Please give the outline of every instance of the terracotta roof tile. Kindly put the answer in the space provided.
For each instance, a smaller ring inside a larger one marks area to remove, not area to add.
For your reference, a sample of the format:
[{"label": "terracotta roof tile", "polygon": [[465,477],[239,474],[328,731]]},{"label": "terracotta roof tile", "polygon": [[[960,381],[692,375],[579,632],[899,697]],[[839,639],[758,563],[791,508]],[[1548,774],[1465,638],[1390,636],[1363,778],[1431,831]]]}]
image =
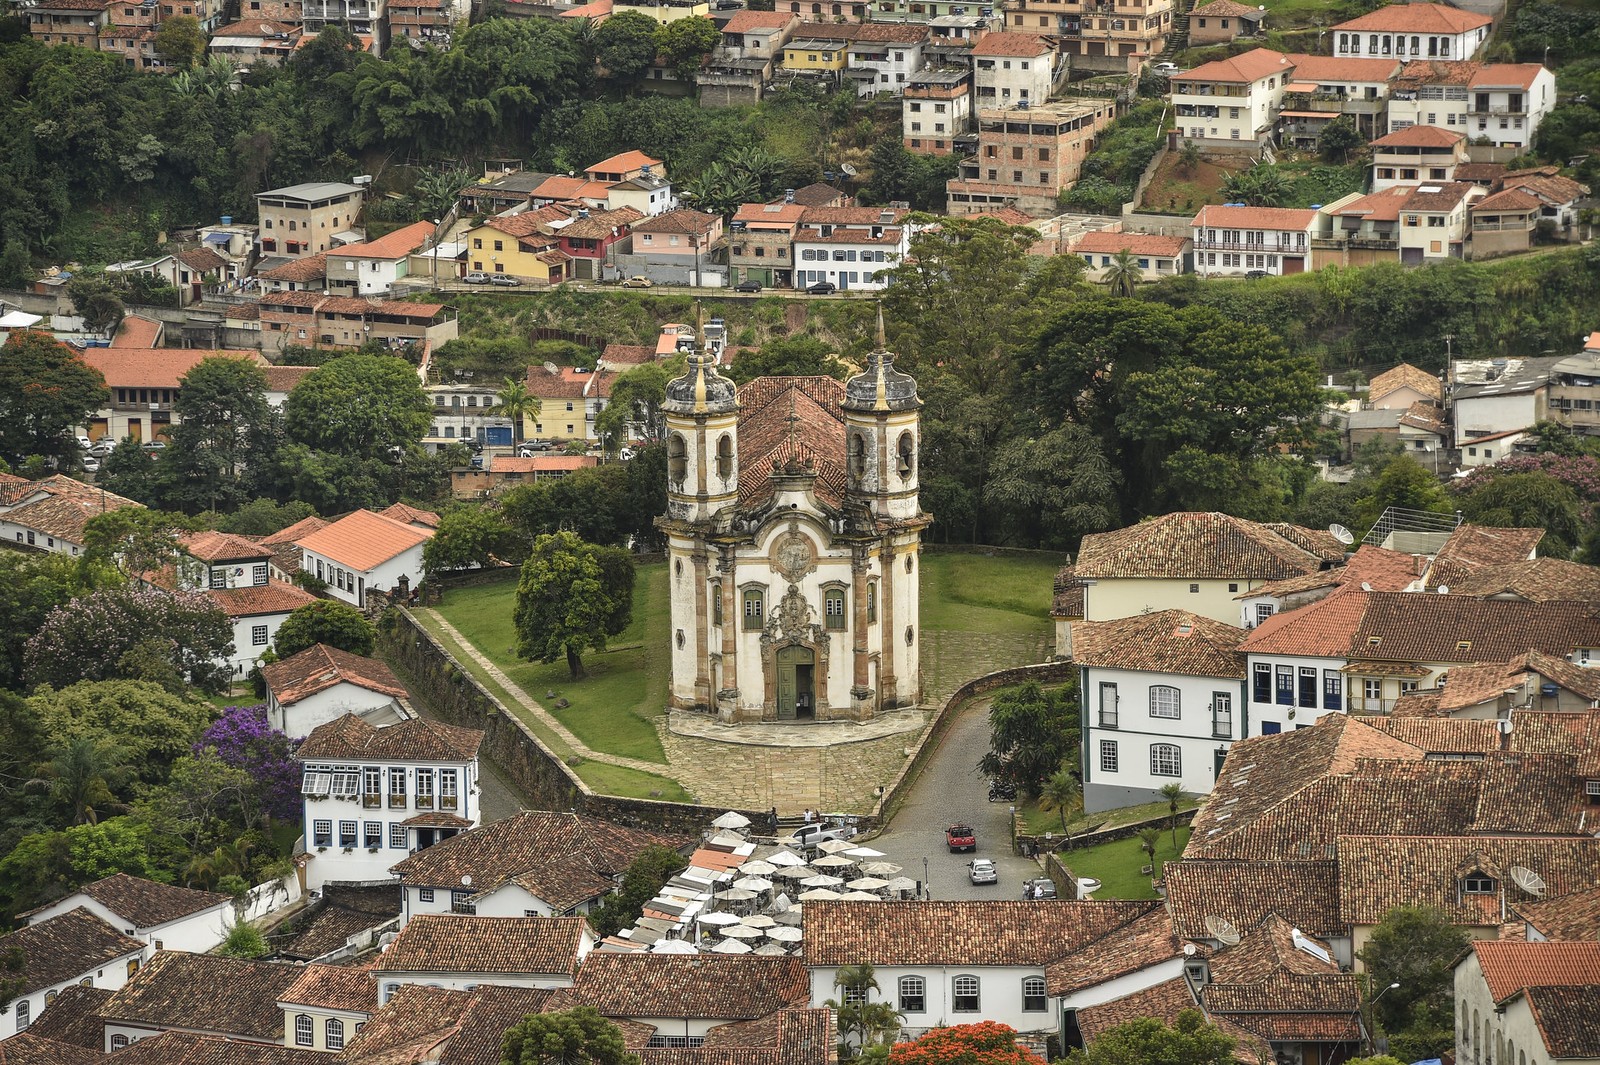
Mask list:
[{"label": "terracotta roof tile", "polygon": [[226,895],[160,883],[118,872],[111,876],[80,887],[74,894],[82,894],[96,901],[137,928],[148,929],[198,913],[229,901]]},{"label": "terracotta roof tile", "polygon": [[1473,943],[1471,948],[1477,959],[1492,998],[1498,1004],[1531,986],[1582,986],[1600,983],[1600,942],[1517,942],[1482,941]]},{"label": "terracotta roof tile", "polygon": [[609,891],[614,878],[649,847],[660,846],[677,851],[691,842],[688,838],[640,830],[578,814],[524,810],[512,816],[450,838],[409,856],[391,869],[408,884],[439,887],[458,885],[469,874],[477,891],[486,892],[512,880],[559,911]]},{"label": "terracotta roof tile", "polygon": [[1012,226],[1034,227],[1038,225],[1039,220],[1013,207],[1007,205],[999,208],[980,212],[974,212],[968,217],[977,218],[982,217],[995,219]]},{"label": "terracotta roof tile", "polygon": [[1074,566],[1068,565],[1058,571],[1053,581],[1053,594],[1051,612],[1052,617],[1073,620],[1084,618],[1084,598],[1085,584],[1076,578]]},{"label": "terracotta roof tile", "polygon": [[806,1005],[810,991],[806,963],[795,957],[730,956],[711,954],[694,956],[596,951],[585,957],[572,992],[574,998],[609,1017],[748,1020],[772,1014],[781,1008]]},{"label": "terracotta roof tile", "polygon": [[1436,3],[1400,3],[1390,5],[1334,26],[1334,31],[1398,31],[1412,33],[1456,34],[1491,25],[1493,20],[1487,16]]},{"label": "terracotta roof tile", "polygon": [[270,557],[270,551],[254,541],[241,536],[209,530],[181,534],[178,539],[183,550],[197,560],[210,563],[232,561],[255,561]]},{"label": "terracotta roof tile", "polygon": [[740,10],[723,26],[722,33],[727,34],[741,34],[752,33],[764,30],[776,30],[785,28],[799,21],[797,16],[789,12]]},{"label": "terracotta roof tile", "polygon": [[706,234],[716,227],[718,219],[703,212],[684,208],[671,211],[638,222],[633,225],[633,232],[652,233],[664,233],[697,235]]},{"label": "terracotta roof tile", "polygon": [[545,455],[522,457],[500,455],[490,456],[489,473],[526,473],[569,471],[597,466],[598,458],[592,455]]},{"label": "terracotta roof tile", "polygon": [[1294,81],[1299,82],[1322,83],[1384,83],[1400,71],[1403,65],[1398,59],[1347,58],[1296,53],[1290,53],[1289,58],[1295,64]]},{"label": "terracotta roof tile", "polygon": [[263,666],[262,671],[268,688],[280,705],[288,706],[342,683],[349,683],[401,699],[407,698],[409,693],[385,663],[377,659],[354,654],[320,643],[282,660]]},{"label": "terracotta roof tile", "polygon": [[1043,966],[1079,949],[1154,908],[1150,903],[1111,901],[992,901],[874,902],[825,901],[805,904],[804,918],[806,964],[813,967],[868,963],[878,966],[972,965]]},{"label": "terracotta roof tile", "polygon": [[332,253],[339,256],[369,259],[397,259],[402,258],[421,248],[431,238],[435,228],[433,222],[419,221],[391,232],[378,239],[359,242],[343,246]]},{"label": "terracotta roof tile", "polygon": [[1600,567],[1590,566],[1551,557],[1541,557],[1499,565],[1482,566],[1459,577],[1449,585],[1451,593],[1479,597],[1513,595],[1532,602],[1545,602],[1555,600],[1579,600],[1600,603]]},{"label": "terracotta roof tile", "polygon": [[809,208],[799,203],[780,203],[771,204],[759,203],[741,204],[734,216],[733,221],[761,224],[778,224],[792,226],[798,225]]},{"label": "terracotta roof tile", "polygon": [[426,541],[433,535],[431,530],[418,528],[364,509],[355,511],[297,541],[300,547],[356,571],[367,572]]},{"label": "terracotta roof tile", "polygon": [[410,525],[429,528],[437,528],[440,520],[439,514],[397,502],[378,512],[381,516]]},{"label": "terracotta roof tile", "polygon": [[[438,1052],[454,1033],[475,999],[476,992],[456,991],[408,983],[402,985],[337,1056],[326,1059],[354,1065],[407,1065],[437,1057]],[[545,991],[535,999],[546,999],[551,992]]]},{"label": "terracotta roof tile", "polygon": [[1551,898],[1520,901],[1515,906],[1516,914],[1548,941],[1600,941],[1600,888],[1593,888]]},{"label": "terracotta roof tile", "polygon": [[628,365],[636,365],[653,361],[656,353],[653,345],[630,345],[613,342],[608,342],[601,357],[604,363],[611,366]]},{"label": "terracotta roof tile", "polygon": [[134,314],[130,314],[123,318],[112,341],[111,347],[152,348],[156,346],[164,327],[163,323],[157,320]]},{"label": "terracotta roof tile", "polygon": [[57,998],[31,1023],[28,1033],[54,1042],[92,1049],[98,1054],[103,1050],[105,1040],[103,1021],[99,1012],[114,993],[108,989],[72,985],[61,990]]},{"label": "terracotta roof tile", "polygon": [[229,618],[285,614],[317,601],[317,597],[290,583],[270,577],[267,584],[233,589],[206,589],[207,593]]},{"label": "terracotta roof tile", "polygon": [[1266,596],[1281,598],[1313,590],[1365,583],[1380,591],[1402,591],[1417,579],[1417,561],[1412,555],[1363,543],[1344,565],[1263,584],[1254,589],[1239,593],[1233,598],[1240,600]]},{"label": "terracotta roof tile", "polygon": [[457,727],[417,717],[379,729],[353,714],[346,714],[336,720],[319,725],[306,738],[296,754],[302,760],[338,760],[466,761],[475,758],[484,735],[482,731]]},{"label": "terracotta roof tile", "polygon": [[[1154,1018],[1169,1024],[1175,1022],[1182,1011],[1198,1009],[1188,979],[1179,977],[1122,997],[1076,1010],[1078,1027],[1086,1042],[1093,1042],[1112,1028],[1140,1019]],[[1212,1021],[1226,1034],[1237,1040],[1233,1058],[1245,1065],[1258,1065],[1275,1057],[1271,1046],[1262,1038],[1240,1028],[1229,1020],[1217,1018]]]},{"label": "terracotta roof tile", "polygon": [[571,976],[577,972],[583,941],[588,931],[585,917],[485,917],[450,914],[415,914],[407,925],[371,965],[376,974],[396,972]]},{"label": "terracotta roof tile", "polygon": [[314,964],[303,967],[299,977],[278,998],[279,1005],[311,1006],[343,1011],[371,1014],[377,1010],[377,985],[368,970],[346,966]]},{"label": "terracotta roof tile", "polygon": [[[101,1051],[48,1038],[31,1028],[26,1031],[20,1032],[0,1042],[0,1065],[99,1065],[107,1059]],[[59,6],[47,3],[46,8]]]},{"label": "terracotta roof tile", "polygon": [[1262,621],[1242,642],[1241,649],[1250,654],[1277,655],[1296,655],[1308,657],[1344,657],[1349,653],[1352,636],[1360,624],[1365,611],[1367,594],[1352,582],[1315,603],[1293,610],[1278,613]]},{"label": "terracotta roof tile", "polygon": [[1131,578],[1212,579],[1279,579],[1321,569],[1323,559],[1257,523],[1220,513],[1180,512],[1156,517],[1124,529],[1085,536],[1074,568],[1082,579]]},{"label": "terracotta roof tile", "polygon": [[1592,1059],[1600,1056],[1600,982],[1582,987],[1530,987],[1527,992],[1528,1001],[1548,1053],[1552,1059]]},{"label": "terracotta roof tile", "polygon": [[1401,388],[1409,388],[1425,397],[1437,401],[1442,398],[1442,386],[1437,376],[1408,363],[1402,363],[1372,378],[1368,387],[1369,399],[1374,403]]},{"label": "terracotta roof tile", "polygon": [[[1528,212],[1539,209],[1541,203],[1540,198],[1516,188],[1505,190],[1492,194],[1472,205],[1471,210],[1475,213],[1484,213],[1505,212],[1509,213]],[[1465,180],[1458,168],[1457,176]]]},{"label": "terracotta roof tile", "polygon": [[1043,38],[1032,34],[1005,32],[989,32],[980,37],[970,50],[970,54],[975,57],[1021,57],[1028,58],[1053,54],[1055,46]]},{"label": "terracotta roof tile", "polygon": [[1196,228],[1202,227],[1299,231],[1308,231],[1313,224],[1318,212],[1313,210],[1301,209],[1207,205],[1196,215],[1193,224]]},{"label": "terracotta roof tile", "polygon": [[310,515],[279,531],[259,538],[261,543],[274,547],[283,544],[293,544],[303,537],[328,526],[330,522],[315,515]]},{"label": "terracotta roof tile", "polygon": [[1047,992],[1053,996],[1067,995],[1184,956],[1183,947],[1174,930],[1173,918],[1167,909],[1157,909],[1144,914],[1084,947],[1053,962],[1046,967]]},{"label": "terracotta roof tile", "polygon": [[289,393],[308,375],[318,368],[313,366],[295,366],[272,365],[263,367],[267,382],[267,392]]},{"label": "terracotta roof tile", "polygon": [[1422,184],[1412,191],[1403,202],[1402,211],[1451,211],[1468,199],[1482,195],[1482,188],[1474,183],[1461,181]]},{"label": "terracotta roof tile", "polygon": [[1236,679],[1244,675],[1245,655],[1237,648],[1246,630],[1179,609],[1103,622],[1074,622],[1071,630],[1074,661],[1081,666]]},{"label": "terracotta roof tile", "polygon": [[1430,754],[1482,754],[1499,749],[1500,737],[1498,721],[1441,717],[1391,717],[1363,717],[1362,721]]},{"label": "terracotta roof tile", "polygon": [[[770,473],[792,463],[810,467],[818,474],[815,489],[818,499],[830,506],[841,506],[846,483],[843,411],[844,385],[829,377],[761,377],[739,387],[740,505],[748,508],[762,505],[771,495]],[[798,422],[790,422],[791,413],[798,416]]]},{"label": "terracotta roof tile", "polygon": [[1167,890],[1167,902],[1177,934],[1187,939],[1211,939],[1204,920],[1208,916],[1220,917],[1241,931],[1257,926],[1270,914],[1278,914],[1315,937],[1336,937],[1348,934],[1348,927],[1340,917],[1337,862],[1331,859],[1304,861],[1208,860],[1186,858],[1163,866]]},{"label": "terracotta roof tile", "polygon": [[1467,571],[1486,566],[1506,565],[1531,559],[1544,535],[1544,530],[1533,528],[1500,528],[1464,523],[1459,525],[1438,552],[1428,574],[1426,589],[1433,592],[1440,584],[1456,584],[1465,577]]},{"label": "terracotta roof tile", "polygon": [[1085,234],[1069,249],[1076,254],[1103,254],[1114,255],[1126,250],[1136,256],[1180,256],[1192,240],[1187,236],[1166,236],[1099,231]]},{"label": "terracotta roof tile", "polygon": [[638,150],[630,150],[607,158],[585,168],[587,172],[621,173],[639,169],[644,166],[661,168],[663,161]]},{"label": "terracotta roof tile", "polygon": [[1287,75],[1294,70],[1293,63],[1286,54],[1263,48],[1257,48],[1237,56],[1208,63],[1171,77],[1175,92],[1182,92],[1182,84],[1194,82],[1252,83],[1276,73]]},{"label": "terracotta roof tile", "polygon": [[1371,146],[1375,148],[1406,147],[1433,148],[1448,148],[1465,140],[1464,134],[1456,131],[1428,125],[1414,125],[1395,130],[1371,142]]},{"label": "terracotta roof tile", "polygon": [[1532,649],[1563,656],[1580,647],[1600,647],[1600,622],[1593,603],[1557,601],[1534,603],[1518,600],[1477,599],[1456,595],[1374,592],[1366,594],[1367,607],[1349,646],[1350,656],[1379,661],[1410,663],[1468,663],[1506,660]]},{"label": "terracotta roof tile", "polygon": [[258,353],[248,351],[165,348],[128,348],[107,347],[86,349],[83,360],[101,373],[110,388],[127,387],[177,389],[181,387],[182,378],[203,360],[212,357],[240,358],[261,366],[266,366],[266,360]]},{"label": "terracotta roof tile", "polygon": [[123,934],[82,906],[37,923],[28,925],[0,937],[0,950],[20,949],[24,955],[20,994],[27,995],[54,985],[78,978],[115,960],[142,953],[144,944]]},{"label": "terracotta roof tile", "polygon": [[557,373],[552,374],[541,365],[529,366],[526,381],[529,391],[542,400],[576,400],[588,397],[607,398],[618,375],[602,368],[592,369],[587,373],[580,373],[573,367],[559,367]]},{"label": "terracotta roof tile", "polygon": [[[802,219],[803,224],[810,226],[832,225],[857,227],[881,225],[900,225],[910,212],[904,209],[880,207],[840,207],[823,205],[806,207]],[[886,213],[891,216],[886,223],[883,219]]]},{"label": "terracotta roof tile", "polygon": [[1553,205],[1560,205],[1570,203],[1588,194],[1589,187],[1557,174],[1527,173],[1515,172],[1504,176],[1499,182],[1501,189],[1517,189],[1531,194],[1543,201]]},{"label": "terracotta roof tile", "polygon": [[1477,811],[1467,830],[1473,834],[1584,835],[1592,818],[1582,787],[1575,753],[1530,754],[1519,752],[1492,752],[1485,760],[1482,786]]},{"label": "terracotta roof tile", "polygon": [[201,247],[181,251],[176,255],[179,261],[190,268],[203,274],[210,274],[217,273],[225,269],[228,262],[210,248]]},{"label": "terracotta roof tile", "polygon": [[326,253],[318,253],[313,255],[287,262],[261,272],[258,276],[265,280],[302,283],[323,282],[326,277]]},{"label": "terracotta roof tile", "polygon": [[284,957],[308,960],[322,956],[346,946],[351,937],[384,924],[400,915],[402,908],[399,887],[392,883],[379,887],[349,887],[325,885],[321,901],[313,904],[308,920],[297,920],[289,939],[274,938],[273,945]]},{"label": "terracotta roof tile", "polygon": [[[329,1060],[323,1053],[316,1051],[210,1037],[182,1031],[169,1031],[139,1039],[117,1053],[118,1065],[318,1065]],[[278,1037],[282,1038],[281,1022]]]},{"label": "terracotta roof tile", "polygon": [[299,977],[302,967],[272,962],[244,960],[161,950],[106,1003],[102,1015],[108,1020],[132,1021],[163,1028],[182,1028],[264,1040],[282,1040],[283,1014],[276,1004],[284,991]]},{"label": "terracotta roof tile", "polygon": [[1263,15],[1258,8],[1238,3],[1233,0],[1211,0],[1211,2],[1194,8],[1191,13],[1198,16],[1239,17],[1260,20]]}]

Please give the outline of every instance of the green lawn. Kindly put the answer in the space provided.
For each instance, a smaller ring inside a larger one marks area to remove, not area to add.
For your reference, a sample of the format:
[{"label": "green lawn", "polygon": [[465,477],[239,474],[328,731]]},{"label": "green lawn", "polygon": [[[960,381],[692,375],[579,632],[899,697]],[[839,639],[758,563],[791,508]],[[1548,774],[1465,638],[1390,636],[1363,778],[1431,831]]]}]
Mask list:
[{"label": "green lawn", "polygon": [[573,769],[585,783],[597,793],[638,798],[650,798],[673,802],[692,803],[695,799],[672,779],[599,762],[583,761]]},{"label": "green lawn", "polygon": [[921,620],[924,629],[934,631],[977,631],[998,634],[1038,635],[1051,633],[1053,627],[1048,614],[1051,604],[1054,575],[1065,560],[1047,556],[1024,556],[931,552],[922,555]]},{"label": "green lawn", "polygon": [[[449,590],[438,609],[442,616],[590,748],[650,762],[667,763],[653,721],[664,713],[669,669],[667,575],[664,563],[639,567],[635,588],[633,619],[627,630],[612,642],[613,649],[584,656],[585,679],[572,681],[564,661],[549,664],[524,662],[516,658],[513,621],[516,581]],[[565,698],[571,705],[557,709],[557,701]]]},{"label": "green lawn", "polygon": [[[1152,875],[1140,871],[1149,861],[1137,837],[1083,849],[1059,852],[1060,860],[1079,877],[1092,877],[1101,881],[1102,886],[1095,894],[1100,899],[1153,899],[1157,897],[1151,883]],[[1163,830],[1157,850],[1154,875],[1159,876],[1161,864],[1180,855],[1189,835],[1189,828],[1181,827],[1177,835],[1177,847],[1173,848],[1172,835]]]},{"label": "green lawn", "polygon": [[[1069,814],[1068,825],[1073,834],[1105,828],[1115,827],[1167,815],[1171,812],[1165,800],[1150,803],[1097,812],[1086,816],[1080,811],[1074,816]],[[1048,831],[1058,835],[1062,832],[1060,816],[1055,810],[1043,811],[1036,802],[1018,806],[1023,832],[1037,835]],[[1197,800],[1185,799],[1179,805],[1180,811],[1192,809],[1198,805]]]}]

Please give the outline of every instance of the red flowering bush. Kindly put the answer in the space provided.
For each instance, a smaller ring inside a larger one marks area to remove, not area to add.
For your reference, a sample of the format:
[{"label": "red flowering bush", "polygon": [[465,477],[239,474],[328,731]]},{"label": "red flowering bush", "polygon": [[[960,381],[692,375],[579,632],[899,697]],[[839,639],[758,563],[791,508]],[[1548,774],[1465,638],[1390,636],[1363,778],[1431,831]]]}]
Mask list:
[{"label": "red flowering bush", "polygon": [[1009,1026],[995,1022],[985,1022],[934,1029],[916,1041],[896,1044],[890,1051],[889,1065],[1046,1065],[1045,1060],[1032,1051],[1016,1045],[1016,1031]]}]

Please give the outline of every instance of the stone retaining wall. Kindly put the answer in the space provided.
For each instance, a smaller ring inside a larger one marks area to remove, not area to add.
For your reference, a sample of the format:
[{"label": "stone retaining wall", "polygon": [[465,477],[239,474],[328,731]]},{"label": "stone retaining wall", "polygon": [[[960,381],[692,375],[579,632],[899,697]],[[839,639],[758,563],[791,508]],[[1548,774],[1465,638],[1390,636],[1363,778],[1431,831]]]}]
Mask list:
[{"label": "stone retaining wall", "polygon": [[[1171,826],[1172,817],[1168,813],[1133,823],[1072,836],[1072,849],[1081,849],[1134,837],[1144,828],[1152,827],[1167,831]],[[1065,838],[1055,834],[1047,841],[1045,837],[1015,833],[1016,845],[1025,850],[1031,845],[1036,851],[1058,851],[1065,845]],[[1176,819],[1179,825],[1189,825],[1198,812],[1197,808],[1177,812]]]},{"label": "stone retaining wall", "polygon": [[[605,795],[594,792],[535,733],[491,693],[406,610],[396,608],[385,614],[378,650],[406,684],[414,699],[451,724],[482,730],[486,734],[480,753],[500,767],[533,809],[578,812],[635,827],[660,829],[695,837],[702,835],[724,808]],[[758,826],[771,824],[769,811],[740,811]]]}]

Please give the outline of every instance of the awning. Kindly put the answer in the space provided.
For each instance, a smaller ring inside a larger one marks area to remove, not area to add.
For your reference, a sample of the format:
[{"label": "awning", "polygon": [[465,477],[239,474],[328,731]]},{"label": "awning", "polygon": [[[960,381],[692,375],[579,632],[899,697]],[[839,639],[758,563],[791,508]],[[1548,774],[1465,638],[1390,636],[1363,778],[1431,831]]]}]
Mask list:
[{"label": "awning", "polygon": [[42,316],[16,310],[0,316],[0,329],[21,329],[30,327],[42,321]]},{"label": "awning", "polygon": [[207,235],[203,238],[203,242],[208,244],[225,245],[229,243],[231,239],[231,235],[226,233],[212,233]]}]

